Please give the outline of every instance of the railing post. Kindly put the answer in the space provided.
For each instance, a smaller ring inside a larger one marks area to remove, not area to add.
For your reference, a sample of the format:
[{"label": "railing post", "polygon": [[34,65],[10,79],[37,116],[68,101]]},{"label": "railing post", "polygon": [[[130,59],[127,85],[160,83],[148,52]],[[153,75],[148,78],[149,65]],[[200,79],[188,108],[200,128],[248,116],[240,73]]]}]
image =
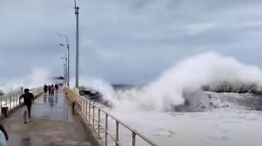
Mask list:
[{"label": "railing post", "polygon": [[84,111],[83,113],[84,110],[84,107],[83,100],[80,101],[81,105],[81,113],[83,116]]},{"label": "railing post", "polygon": [[93,119],[92,117],[93,128],[95,129],[95,124],[94,126],[95,122],[95,108],[94,104],[92,104],[93,112],[93,116],[92,114]]},{"label": "railing post", "polygon": [[108,144],[108,115],[106,112],[105,123],[105,146],[109,145]]},{"label": "railing post", "polygon": [[90,116],[91,112],[91,103],[89,101],[89,113],[88,111],[89,116],[88,114],[89,118],[88,118],[90,125],[91,123],[91,119],[90,118],[91,114]]},{"label": "railing post", "polygon": [[83,99],[82,98],[81,102],[83,105],[82,104],[83,108],[82,113],[83,118],[85,118],[85,112],[86,114],[85,109],[86,111],[85,100]]},{"label": "railing post", "polygon": [[16,99],[16,103],[17,101],[16,106],[20,105],[19,104],[19,99],[20,95],[19,93]]},{"label": "railing post", "polygon": [[18,92],[15,97],[15,101],[14,104],[15,102],[15,107],[17,107],[17,104]]},{"label": "railing post", "polygon": [[17,95],[16,93],[15,98],[15,102],[14,100],[15,106],[16,109],[17,101],[18,93]]},{"label": "railing post", "polygon": [[84,106],[83,116],[84,114],[84,118],[85,120],[87,116],[86,113],[87,108],[86,104],[86,101],[87,100],[83,99],[83,105],[84,103],[83,107]]},{"label": "railing post", "polygon": [[14,100],[15,107],[16,109],[17,103],[17,99],[18,95],[17,93]]},{"label": "railing post", "polygon": [[87,112],[88,106],[88,101],[86,100],[85,99],[86,111],[85,110],[86,115],[85,120],[87,120],[88,114],[88,110]]},{"label": "railing post", "polygon": [[1,100],[1,111],[0,115],[2,115],[2,100],[3,96],[0,96]]},{"label": "railing post", "polygon": [[116,139],[115,146],[120,146],[118,145],[119,141],[119,123],[120,122],[116,121]]},{"label": "railing post", "polygon": [[10,108],[9,110],[13,109],[12,108],[12,96],[9,96]]},{"label": "railing post", "polygon": [[100,138],[100,109],[98,109],[98,138]]},{"label": "railing post", "polygon": [[81,115],[83,119],[85,116],[85,107],[86,109],[85,105],[85,101],[83,99],[79,99],[81,100],[80,104],[81,103],[82,110],[81,111]]},{"label": "railing post", "polygon": [[16,106],[20,105],[19,104],[19,98],[20,94],[18,92],[16,99]]},{"label": "railing post", "polygon": [[135,146],[136,144],[136,134],[133,130],[132,132],[132,146]]},{"label": "railing post", "polygon": [[17,93],[14,98],[14,109],[16,107],[17,101],[17,95],[18,97]]},{"label": "railing post", "polygon": [[6,103],[6,107],[8,107],[8,96],[6,96],[6,101],[5,99]]},{"label": "railing post", "polygon": [[2,102],[3,96],[1,96],[1,109],[2,107]]}]

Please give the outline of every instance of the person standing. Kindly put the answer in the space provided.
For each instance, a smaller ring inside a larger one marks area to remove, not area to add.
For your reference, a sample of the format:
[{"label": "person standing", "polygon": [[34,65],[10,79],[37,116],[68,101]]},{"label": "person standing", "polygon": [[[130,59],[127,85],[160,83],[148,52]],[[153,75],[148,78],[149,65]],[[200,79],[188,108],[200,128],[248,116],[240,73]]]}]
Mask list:
[{"label": "person standing", "polygon": [[28,120],[32,119],[31,118],[31,108],[32,104],[34,101],[34,95],[28,91],[30,90],[28,89],[24,89],[24,94],[21,95],[19,99],[19,103],[21,103],[21,99],[23,98],[24,102],[24,104],[26,108],[24,115],[24,122],[26,125],[27,121],[26,119],[28,113]]}]

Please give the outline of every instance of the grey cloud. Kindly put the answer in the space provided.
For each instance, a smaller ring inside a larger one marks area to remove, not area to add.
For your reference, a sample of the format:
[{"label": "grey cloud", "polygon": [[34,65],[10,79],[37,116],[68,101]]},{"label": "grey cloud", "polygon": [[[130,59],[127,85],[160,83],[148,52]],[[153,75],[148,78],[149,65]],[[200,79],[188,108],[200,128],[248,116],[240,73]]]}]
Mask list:
[{"label": "grey cloud", "polygon": [[[243,0],[201,0],[199,1],[191,0],[79,0],[80,5],[81,49],[81,75],[102,78],[110,82],[137,83],[142,83],[147,82],[155,78],[162,72],[171,66],[177,61],[189,56],[206,51],[212,50],[231,55],[242,61],[260,66],[259,55],[261,43],[260,39],[262,34],[261,22],[262,12],[261,14],[262,2],[258,0],[253,0],[249,1]],[[63,42],[63,38],[56,36],[60,33],[67,33],[70,37],[71,55],[72,53],[71,66],[75,64],[73,56],[75,52],[74,50],[75,20],[72,1],[56,0],[12,0],[8,1],[2,1],[0,7],[0,52],[0,65],[3,70],[2,80],[7,80],[16,76],[23,76],[35,67],[40,66],[45,67],[50,69],[54,75],[60,74],[62,61],[58,58],[66,52],[64,48],[59,47],[58,43]],[[72,67],[71,73],[74,74],[74,68]],[[15,71],[19,69],[19,74]]]}]

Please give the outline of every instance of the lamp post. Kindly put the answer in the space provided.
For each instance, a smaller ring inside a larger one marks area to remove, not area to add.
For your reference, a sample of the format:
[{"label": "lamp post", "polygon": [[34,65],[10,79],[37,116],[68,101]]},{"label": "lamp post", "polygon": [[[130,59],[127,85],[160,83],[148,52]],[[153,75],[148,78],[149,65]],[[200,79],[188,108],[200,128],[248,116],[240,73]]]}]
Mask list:
[{"label": "lamp post", "polygon": [[68,36],[66,35],[59,34],[59,36],[67,38],[66,39],[66,45],[65,45],[62,43],[59,44],[60,46],[68,48],[67,49],[67,85],[69,88],[70,84],[70,47],[68,39]]},{"label": "lamp post", "polygon": [[66,63],[63,63],[64,71],[64,82],[65,86],[67,84],[66,73],[67,75],[66,67]]},{"label": "lamp post", "polygon": [[75,83],[75,87],[78,88],[79,86],[79,6],[77,6],[76,1],[77,0],[74,0],[74,4],[76,19],[76,68]]}]

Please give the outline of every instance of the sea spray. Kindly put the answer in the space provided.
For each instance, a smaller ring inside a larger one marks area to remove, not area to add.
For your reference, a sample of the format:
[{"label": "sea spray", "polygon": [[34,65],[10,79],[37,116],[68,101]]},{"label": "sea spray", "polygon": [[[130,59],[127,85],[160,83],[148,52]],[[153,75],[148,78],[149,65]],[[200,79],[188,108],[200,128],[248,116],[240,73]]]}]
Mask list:
[{"label": "sea spray", "polygon": [[2,89],[6,92],[12,91],[15,90],[20,89],[20,87],[32,88],[39,87],[43,86],[45,84],[52,83],[51,75],[48,69],[44,68],[34,68],[28,75],[23,77],[10,79],[9,81],[5,82],[0,85],[0,89]]},{"label": "sea spray", "polygon": [[104,94],[106,100],[110,101],[115,108],[119,110],[135,110],[158,111],[162,111],[171,110],[174,106],[183,105],[185,102],[184,92],[193,92],[201,89],[205,85],[209,85],[211,86],[224,81],[234,84],[235,83],[242,83],[255,84],[260,88],[262,85],[262,73],[260,69],[254,66],[244,64],[231,57],[226,56],[213,52],[206,53],[194,56],[177,63],[172,67],[166,71],[164,71],[160,77],[143,87],[144,88],[126,90],[122,91],[113,91],[112,87],[111,87],[104,82],[98,82],[98,85],[92,84],[95,88]]},{"label": "sea spray", "polygon": [[85,86],[85,87],[92,88],[90,89],[96,90],[102,93],[103,95],[103,100],[109,101],[112,104],[116,104],[118,103],[120,99],[117,98],[120,97],[116,95],[116,93],[111,85],[104,81],[100,79],[92,77],[93,78],[87,77],[83,78],[81,78],[81,84]]}]

